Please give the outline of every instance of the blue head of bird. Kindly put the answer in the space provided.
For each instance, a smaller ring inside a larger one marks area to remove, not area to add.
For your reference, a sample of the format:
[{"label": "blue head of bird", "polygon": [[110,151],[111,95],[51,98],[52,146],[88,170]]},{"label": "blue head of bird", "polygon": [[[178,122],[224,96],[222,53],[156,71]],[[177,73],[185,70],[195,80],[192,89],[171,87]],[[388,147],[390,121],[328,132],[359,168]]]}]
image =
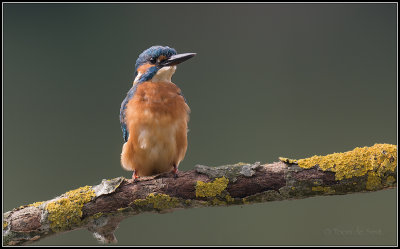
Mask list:
[{"label": "blue head of bird", "polygon": [[134,83],[139,83],[147,81],[165,81],[170,82],[173,75],[176,69],[176,65],[189,59],[196,55],[195,53],[189,53],[177,54],[176,50],[167,46],[152,46],[141,53],[138,58],[136,62],[135,69],[135,78]]}]

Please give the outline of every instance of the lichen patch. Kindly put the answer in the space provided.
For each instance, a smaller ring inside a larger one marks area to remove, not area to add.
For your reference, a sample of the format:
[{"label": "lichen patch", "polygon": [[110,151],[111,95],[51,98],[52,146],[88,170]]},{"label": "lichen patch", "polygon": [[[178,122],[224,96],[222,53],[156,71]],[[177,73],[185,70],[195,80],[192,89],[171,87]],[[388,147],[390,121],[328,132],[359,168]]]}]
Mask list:
[{"label": "lichen patch", "polygon": [[37,202],[27,205],[30,206],[38,207],[44,203],[44,201],[39,201],[41,202]]},{"label": "lichen patch", "polygon": [[223,177],[219,178],[217,178],[212,182],[206,183],[201,181],[197,181],[196,186],[196,197],[214,197],[221,194],[223,190],[224,191],[227,188],[229,181],[227,178]]},{"label": "lichen patch", "polygon": [[55,200],[48,203],[45,208],[48,212],[48,219],[50,222],[50,228],[56,232],[61,231],[68,230],[75,226],[79,225],[81,222],[82,212],[82,208],[84,204],[90,201],[96,195],[91,186],[86,186],[68,192],[64,194],[59,198]]},{"label": "lichen patch", "polygon": [[8,226],[8,222],[7,221],[3,221],[3,230],[5,230]]},{"label": "lichen patch", "polygon": [[381,179],[378,173],[373,172],[369,172],[366,184],[366,189],[368,190],[372,190],[379,189],[381,187],[382,183]]},{"label": "lichen patch", "polygon": [[386,181],[385,185],[388,186],[393,186],[396,182],[396,178],[392,176],[388,176],[386,180]]},{"label": "lichen patch", "polygon": [[178,199],[174,197],[170,197],[169,195],[163,194],[157,194],[151,193],[144,199],[139,199],[134,201],[133,203],[137,206],[144,206],[151,205],[154,209],[158,210],[171,209],[177,207],[179,203]]},{"label": "lichen patch", "polygon": [[279,157],[279,159],[282,163],[283,162],[291,164],[297,164],[297,160],[296,159],[292,159],[283,157]]},{"label": "lichen patch", "polygon": [[397,146],[389,144],[376,144],[371,147],[358,147],[351,151],[340,153],[335,153],[324,156],[316,156],[304,159],[300,159],[297,161],[299,166],[303,168],[310,168],[317,166],[323,170],[329,170],[335,172],[335,179],[338,180],[346,179],[359,176],[363,176],[372,171],[376,173],[370,176],[370,183],[368,184],[368,188],[372,188],[378,184],[378,180],[373,177],[380,177],[389,171],[394,172],[397,166]]}]

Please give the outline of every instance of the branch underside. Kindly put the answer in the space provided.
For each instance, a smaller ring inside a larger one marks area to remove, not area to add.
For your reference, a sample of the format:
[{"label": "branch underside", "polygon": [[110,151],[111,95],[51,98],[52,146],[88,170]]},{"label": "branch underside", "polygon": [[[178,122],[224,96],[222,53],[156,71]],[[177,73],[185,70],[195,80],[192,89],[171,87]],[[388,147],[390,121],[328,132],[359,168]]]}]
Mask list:
[{"label": "branch underside", "polygon": [[[387,158],[387,165],[382,163],[365,174],[357,176],[349,176],[338,179],[336,170],[322,169],[318,166],[304,168],[288,159],[280,159],[283,161],[263,165],[259,163],[249,164],[242,163],[217,167],[211,167],[196,165],[193,171],[178,172],[178,178],[174,178],[173,173],[165,173],[149,177],[140,177],[138,182],[133,182],[122,177],[109,180],[103,180],[98,186],[86,186],[66,193],[54,199],[48,201],[35,203],[17,208],[3,214],[3,245],[23,245],[56,233],[85,228],[92,232],[98,240],[105,243],[117,242],[113,233],[120,221],[128,217],[146,212],[166,213],[178,209],[215,206],[239,205],[281,200],[297,199],[323,195],[339,195],[360,192],[374,191],[396,187],[397,176],[397,146],[394,158],[393,153],[383,153]],[[382,170],[383,165],[391,170]],[[396,165],[390,168],[389,162]]]}]

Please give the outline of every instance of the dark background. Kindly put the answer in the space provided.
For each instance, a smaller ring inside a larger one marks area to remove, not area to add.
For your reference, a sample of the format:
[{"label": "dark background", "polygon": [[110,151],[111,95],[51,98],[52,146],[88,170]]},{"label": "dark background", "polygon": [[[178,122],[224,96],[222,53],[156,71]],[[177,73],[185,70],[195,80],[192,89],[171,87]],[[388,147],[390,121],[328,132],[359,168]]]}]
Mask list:
[{"label": "dark background", "polygon": [[[119,176],[131,177],[131,173],[121,169],[119,158],[123,141],[118,118],[120,104],[131,86],[136,58],[145,49],[153,45],[168,45],[181,53],[196,52],[197,56],[179,66],[173,80],[182,90],[192,110],[188,137],[189,145],[185,160],[179,165],[182,171],[190,170],[197,164],[213,166],[239,162],[275,162],[279,156],[301,158],[351,150],[356,147],[371,146],[376,143],[396,144],[397,120],[396,98],[397,38],[396,4],[10,4],[4,4],[3,70],[4,112],[3,211],[34,202],[51,199],[69,190]],[[396,193],[394,189],[370,193],[311,198],[302,200],[274,202],[244,206],[205,208],[178,211],[167,214],[144,214],[124,220],[116,232],[120,245],[396,245]],[[40,240],[36,245],[96,245],[97,241],[84,229]]]}]

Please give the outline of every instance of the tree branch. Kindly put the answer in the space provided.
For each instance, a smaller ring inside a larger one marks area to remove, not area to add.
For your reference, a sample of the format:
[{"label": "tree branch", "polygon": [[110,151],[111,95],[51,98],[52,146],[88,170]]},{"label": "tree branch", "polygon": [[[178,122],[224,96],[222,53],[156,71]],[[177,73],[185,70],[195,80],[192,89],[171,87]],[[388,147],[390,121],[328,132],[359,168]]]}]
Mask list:
[{"label": "tree branch", "polygon": [[156,212],[161,213],[170,212],[177,209],[213,206],[241,205],[262,202],[303,198],[322,195],[335,195],[378,190],[396,187],[397,175],[397,145],[377,144],[371,147],[356,148],[352,151],[296,160],[285,158],[280,158],[280,162],[262,165],[258,162],[251,164],[241,163],[216,167],[211,167],[196,165],[194,170],[178,173],[178,178],[174,178],[170,172],[148,177],[141,177],[138,182],[133,182],[122,177],[109,180],[103,180],[99,185],[82,187],[68,192],[49,201],[35,203],[17,208],[3,214],[3,245],[23,245],[57,233],[86,228],[100,241],[106,243],[117,242],[113,233],[120,221],[128,217],[146,212]]}]

